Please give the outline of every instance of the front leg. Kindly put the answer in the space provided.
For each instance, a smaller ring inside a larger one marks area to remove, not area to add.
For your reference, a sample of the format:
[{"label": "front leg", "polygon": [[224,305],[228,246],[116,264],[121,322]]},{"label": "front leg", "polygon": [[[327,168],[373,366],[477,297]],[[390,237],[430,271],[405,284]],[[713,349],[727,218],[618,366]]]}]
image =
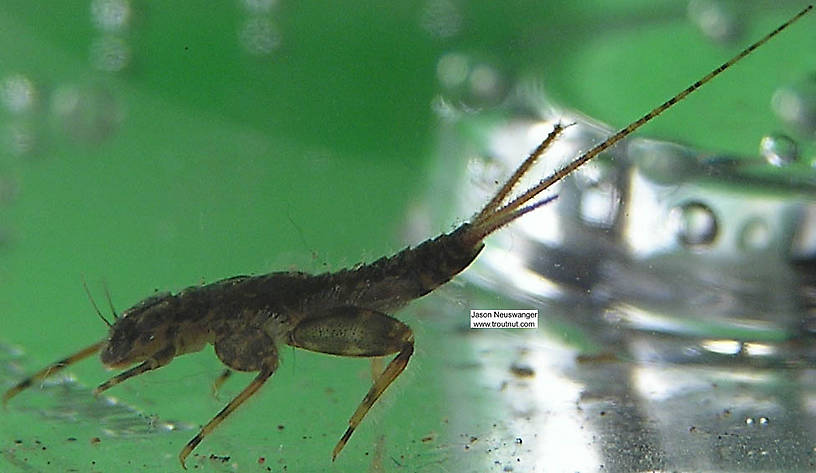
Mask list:
[{"label": "front leg", "polygon": [[93,390],[93,394],[96,396],[116,385],[128,379],[165,366],[175,357],[176,351],[174,346],[170,345],[154,354],[149,358],[140,364],[125,371],[103,383]]},{"label": "front leg", "polygon": [[378,377],[349,420],[349,426],[335,447],[332,453],[332,461],[338,455],[369,410],[386,389],[399,375],[405,369],[414,349],[413,334],[410,328],[400,321],[380,312],[356,307],[339,307],[327,312],[324,316],[305,320],[298,324],[292,332],[288,344],[292,346],[318,352],[343,356],[372,357],[398,353]]}]

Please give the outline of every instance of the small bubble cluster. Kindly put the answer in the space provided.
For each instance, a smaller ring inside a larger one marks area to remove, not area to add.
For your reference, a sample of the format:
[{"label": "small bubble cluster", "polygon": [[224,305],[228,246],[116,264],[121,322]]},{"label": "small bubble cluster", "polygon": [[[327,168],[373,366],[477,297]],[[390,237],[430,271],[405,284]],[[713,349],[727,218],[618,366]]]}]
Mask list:
[{"label": "small bubble cluster", "polygon": [[440,89],[440,101],[467,109],[477,109],[497,105],[505,98],[510,88],[509,82],[501,70],[489,61],[480,59],[464,53],[456,52],[450,52],[441,56],[437,61],[436,74]]}]

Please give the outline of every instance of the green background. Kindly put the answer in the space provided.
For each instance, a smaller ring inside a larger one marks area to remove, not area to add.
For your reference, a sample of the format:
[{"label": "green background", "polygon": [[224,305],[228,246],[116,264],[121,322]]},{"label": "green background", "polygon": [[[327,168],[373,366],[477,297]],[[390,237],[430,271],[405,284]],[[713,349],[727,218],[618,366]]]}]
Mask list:
[{"label": "green background", "polygon": [[[252,13],[239,2],[134,2],[129,28],[115,34],[131,46],[131,63],[119,73],[100,72],[92,67],[89,50],[101,33],[91,20],[89,2],[37,2],[6,0],[0,10],[0,78],[20,73],[32,79],[38,94],[34,107],[23,115],[2,111],[3,127],[24,126],[33,132],[33,149],[23,154],[0,148],[3,204],[0,214],[0,340],[22,351],[7,353],[1,386],[104,336],[106,328],[93,312],[81,285],[84,275],[98,302],[104,302],[103,283],[120,311],[156,290],[173,290],[229,276],[293,268],[315,272],[372,260],[414,242],[401,237],[408,210],[419,203],[434,154],[437,123],[430,105],[437,94],[436,63],[445,52],[462,51],[489,59],[508,80],[533,75],[557,101],[619,127],[685,86],[800,7],[799,2],[750,2],[744,33],[731,44],[712,44],[686,19],[684,1],[583,2],[327,2],[279,0],[267,13]],[[445,399],[446,384],[474,382],[458,372],[455,360],[469,361],[467,348],[450,342],[450,327],[466,324],[467,302],[445,317],[441,300],[433,298],[400,314],[417,332],[418,351],[408,370],[361,427],[334,466],[329,461],[331,449],[367,388],[368,363],[286,350],[281,369],[259,396],[201,445],[188,465],[202,470],[281,471],[393,471],[405,466],[412,471],[456,471],[464,451],[456,439],[465,432],[446,432],[446,418],[485,407]],[[0,471],[122,471],[136,467],[175,472],[177,453],[194,431],[105,434],[106,411],[84,390],[65,400],[60,390],[29,391],[14,399],[0,419]],[[714,150],[754,155],[761,136],[783,127],[768,108],[772,91],[813,69],[814,19],[807,20],[647,129],[646,134],[680,140]],[[151,416],[197,425],[207,420],[250,379],[245,374],[230,381],[216,400],[208,390],[221,367],[210,350],[175,360],[170,366],[115,388],[110,394],[142,411],[144,424]],[[254,14],[268,18],[278,29],[281,44],[266,56],[247,53],[238,40],[240,27]],[[437,37],[423,27],[423,13],[433,4],[453,5],[461,17],[459,33],[451,37]],[[66,90],[79,92],[89,103],[69,118],[55,113],[55,97]],[[83,387],[91,387],[110,376],[93,359],[71,369]],[[445,231],[462,215],[435,225],[433,231]],[[212,453],[232,457],[227,464],[205,458]],[[386,433],[382,454],[375,440]],[[488,410],[501,411],[477,394]]]}]

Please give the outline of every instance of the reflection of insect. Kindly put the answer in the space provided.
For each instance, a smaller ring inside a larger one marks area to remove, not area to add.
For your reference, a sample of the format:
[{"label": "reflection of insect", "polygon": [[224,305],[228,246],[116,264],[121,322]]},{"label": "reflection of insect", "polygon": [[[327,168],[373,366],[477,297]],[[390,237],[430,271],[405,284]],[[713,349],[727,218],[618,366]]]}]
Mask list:
[{"label": "reflection of insect", "polygon": [[566,127],[558,124],[473,219],[453,231],[396,254],[356,268],[318,275],[295,272],[283,272],[257,276],[239,276],[202,286],[188,288],[177,294],[160,294],[144,300],[127,310],[112,323],[107,338],[47,367],[7,391],[3,397],[4,403],[24,389],[73,363],[100,351],[102,364],[114,368],[130,368],[97,387],[94,392],[98,394],[130,378],[167,365],[175,356],[199,350],[208,343],[213,344],[218,358],[232,370],[258,372],[254,380],[191,439],[178,455],[182,465],[193,449],[228,416],[263,385],[278,367],[278,345],[283,344],[323,353],[352,357],[375,357],[397,354],[377,378],[348,422],[348,427],[331,454],[334,460],[373,404],[405,368],[413,352],[414,343],[411,329],[388,314],[444,284],[470,265],[483,248],[484,238],[509,223],[551,201],[554,197],[537,198],[541,193],[583,164],[618,142],[744,57],[809,11],[810,5],[784,24],[672,98],[624,128],[516,198],[509,197],[514,186],[529,170],[534,162]]}]

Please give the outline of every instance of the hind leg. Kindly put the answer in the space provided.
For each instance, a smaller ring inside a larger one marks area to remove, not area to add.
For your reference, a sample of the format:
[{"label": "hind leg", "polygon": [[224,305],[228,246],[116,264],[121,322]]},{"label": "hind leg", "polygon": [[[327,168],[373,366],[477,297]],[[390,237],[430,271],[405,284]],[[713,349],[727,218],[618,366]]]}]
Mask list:
[{"label": "hind leg", "polygon": [[340,307],[327,312],[325,316],[305,320],[295,328],[288,343],[292,346],[318,352],[351,357],[374,357],[397,353],[397,355],[375,379],[373,384],[349,420],[349,426],[332,452],[332,460],[336,458],[372,406],[387,388],[404,370],[414,350],[413,333],[407,325],[383,313],[355,307]]}]

